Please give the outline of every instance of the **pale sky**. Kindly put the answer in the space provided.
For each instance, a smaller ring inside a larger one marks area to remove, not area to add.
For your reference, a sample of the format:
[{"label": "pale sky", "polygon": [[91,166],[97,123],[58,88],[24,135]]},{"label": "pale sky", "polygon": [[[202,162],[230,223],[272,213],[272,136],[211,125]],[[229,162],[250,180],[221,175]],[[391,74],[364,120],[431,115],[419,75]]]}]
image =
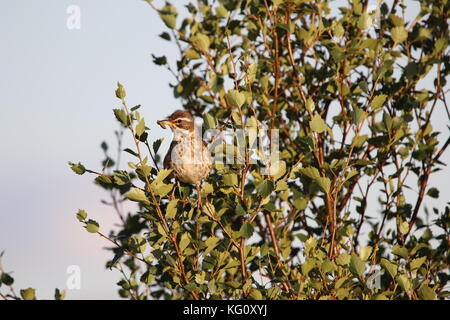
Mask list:
[{"label": "pale sky", "polygon": [[[119,128],[111,110],[120,107],[114,93],[117,81],[121,81],[126,88],[130,105],[142,104],[142,114],[156,139],[163,136],[169,139],[171,135],[157,126],[155,122],[180,107],[167,83],[172,80],[168,72],[152,63],[151,53],[176,57],[176,47],[158,37],[165,27],[158,17],[144,1],[93,0],[16,0],[12,1],[0,0],[0,36],[2,43],[0,58],[1,121],[0,132],[3,142],[0,160],[3,181],[0,185],[0,251],[5,250],[3,262],[6,271],[14,271],[13,275],[16,279],[16,288],[36,287],[38,298],[52,298],[55,287],[64,289],[66,285],[66,268],[73,264],[81,267],[81,290],[67,291],[67,298],[118,298],[116,282],[120,279],[116,271],[105,270],[104,266],[111,253],[101,249],[109,244],[95,235],[88,234],[74,216],[78,208],[85,208],[101,225],[101,229],[107,233],[117,218],[99,201],[107,196],[101,189],[93,184],[91,175],[77,176],[68,168],[67,161],[80,161],[92,169],[101,169],[102,153],[99,146],[104,139],[114,143],[113,131]],[[69,30],[66,26],[68,5],[77,5],[81,10],[81,30]]]},{"label": "pale sky", "polygon": [[[167,138],[161,152],[165,152],[170,133],[159,128],[155,122],[180,107],[180,102],[174,99],[168,84],[172,79],[169,72],[153,64],[151,54],[168,56],[169,61],[174,61],[178,53],[175,45],[157,37],[165,28],[159,18],[144,1],[98,0],[0,0],[0,37],[2,44],[0,56],[0,70],[1,118],[0,135],[2,139],[0,166],[3,170],[0,188],[0,250],[6,250],[3,260],[5,271],[13,271],[16,289],[31,287],[37,288],[37,298],[52,298],[55,288],[65,289],[67,276],[66,269],[74,264],[81,268],[81,289],[67,291],[67,299],[105,299],[118,298],[117,291],[118,272],[106,270],[104,266],[111,254],[101,248],[109,245],[105,240],[86,232],[75,218],[75,212],[82,207],[101,224],[101,230],[107,233],[117,221],[115,215],[99,201],[107,195],[92,182],[92,176],[77,176],[68,168],[67,161],[81,162],[91,169],[101,169],[102,152],[99,147],[103,140],[114,142],[113,133],[118,127],[112,113],[119,105],[114,92],[118,80],[126,87],[129,105],[142,104],[141,112],[151,130],[150,139]],[[71,5],[77,5],[81,10],[81,30],[69,30],[66,25],[67,9]],[[444,186],[448,175],[446,171],[431,179],[433,186]],[[443,192],[436,202],[441,209],[446,199]],[[448,153],[442,160],[448,162]],[[163,1],[154,1],[159,6]]]}]

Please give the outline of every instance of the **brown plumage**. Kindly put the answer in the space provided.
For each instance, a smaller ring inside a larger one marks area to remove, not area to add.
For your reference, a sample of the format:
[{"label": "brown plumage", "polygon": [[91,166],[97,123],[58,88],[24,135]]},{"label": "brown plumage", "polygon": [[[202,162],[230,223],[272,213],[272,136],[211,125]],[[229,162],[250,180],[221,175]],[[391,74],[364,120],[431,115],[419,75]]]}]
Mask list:
[{"label": "brown plumage", "polygon": [[156,122],[163,128],[170,127],[174,134],[174,138],[164,159],[163,163],[165,168],[172,169],[175,177],[179,180],[186,183],[191,183],[199,186],[202,180],[208,176],[212,168],[212,161],[211,156],[206,144],[200,136],[195,126],[194,120],[189,112],[178,110],[173,113],[165,120]]}]

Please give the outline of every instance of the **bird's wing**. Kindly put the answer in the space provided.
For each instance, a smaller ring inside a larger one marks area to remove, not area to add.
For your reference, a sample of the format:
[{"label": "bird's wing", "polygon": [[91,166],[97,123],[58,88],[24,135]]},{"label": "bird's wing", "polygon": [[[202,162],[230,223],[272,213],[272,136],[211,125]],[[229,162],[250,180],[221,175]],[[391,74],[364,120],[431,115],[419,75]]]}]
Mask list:
[{"label": "bird's wing", "polygon": [[164,159],[163,164],[164,168],[166,169],[170,169],[171,167],[171,155],[174,148],[178,143],[178,141],[172,141],[168,151]]}]

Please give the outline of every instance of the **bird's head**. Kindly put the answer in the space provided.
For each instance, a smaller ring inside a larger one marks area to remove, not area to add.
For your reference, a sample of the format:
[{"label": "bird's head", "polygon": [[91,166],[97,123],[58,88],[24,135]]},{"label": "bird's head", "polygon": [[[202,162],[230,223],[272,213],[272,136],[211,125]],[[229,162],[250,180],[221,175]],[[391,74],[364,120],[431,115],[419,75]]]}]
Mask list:
[{"label": "bird's head", "polygon": [[175,136],[188,135],[195,133],[195,126],[194,119],[190,113],[185,111],[178,110],[173,113],[166,119],[157,121],[157,122],[164,130],[168,126],[174,132]]}]

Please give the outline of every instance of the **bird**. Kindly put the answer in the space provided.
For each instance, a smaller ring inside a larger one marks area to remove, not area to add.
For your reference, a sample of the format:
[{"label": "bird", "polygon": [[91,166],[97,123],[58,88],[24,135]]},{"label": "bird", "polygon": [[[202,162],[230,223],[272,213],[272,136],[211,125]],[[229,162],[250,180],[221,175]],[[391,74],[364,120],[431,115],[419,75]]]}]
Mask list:
[{"label": "bird", "polygon": [[163,163],[164,169],[171,169],[175,178],[184,183],[195,184],[198,196],[198,206],[201,207],[200,187],[201,181],[208,177],[211,171],[213,163],[211,155],[205,142],[200,135],[195,125],[194,119],[188,111],[177,110],[164,120],[158,120],[157,124],[164,128],[169,127],[173,133],[173,140],[165,157]]}]

